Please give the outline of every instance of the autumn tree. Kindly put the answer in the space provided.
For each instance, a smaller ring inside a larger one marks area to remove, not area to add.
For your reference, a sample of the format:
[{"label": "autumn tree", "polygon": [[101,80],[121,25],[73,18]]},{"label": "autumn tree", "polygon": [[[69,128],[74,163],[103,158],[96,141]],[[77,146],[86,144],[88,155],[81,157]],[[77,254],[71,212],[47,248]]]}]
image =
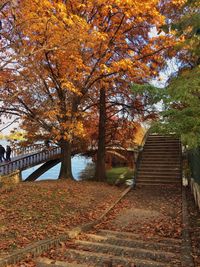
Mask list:
[{"label": "autumn tree", "polygon": [[[108,95],[116,96],[129,87],[131,82],[142,82],[147,81],[158,73],[165,63],[165,58],[169,51],[173,54],[171,49],[174,41],[171,34],[161,35],[152,38],[150,33],[153,28],[160,28],[165,21],[165,17],[162,13],[160,0],[149,0],[145,2],[124,0],[120,1],[115,0],[105,1],[100,0],[94,1],[71,1],[26,0],[17,2],[9,6],[14,20],[14,37],[7,51],[16,55],[14,64],[10,65],[9,74],[1,88],[0,97],[3,101],[0,112],[5,114],[19,116],[22,129],[26,130],[28,141],[35,141],[41,138],[54,140],[61,148],[63,156],[59,178],[72,177],[71,168],[71,151],[74,140],[80,139],[85,135],[84,118],[91,110],[86,113],[85,109],[91,101],[96,100],[99,105],[99,131],[96,176],[98,180],[103,180],[105,176],[105,152],[106,104]],[[183,1],[173,0],[172,4],[176,7]]]}]

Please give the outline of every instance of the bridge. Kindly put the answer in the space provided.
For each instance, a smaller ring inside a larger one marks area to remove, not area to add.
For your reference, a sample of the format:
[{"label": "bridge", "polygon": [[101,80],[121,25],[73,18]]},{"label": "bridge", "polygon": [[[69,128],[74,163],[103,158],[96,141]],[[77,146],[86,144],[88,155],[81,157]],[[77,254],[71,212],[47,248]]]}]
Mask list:
[{"label": "bridge", "polygon": [[[60,147],[56,146],[50,146],[48,149],[45,145],[37,144],[23,148],[16,149],[12,151],[11,160],[10,162],[6,162],[0,163],[0,176],[10,175],[16,171],[20,171],[20,172],[37,165],[42,164],[42,165],[25,179],[25,181],[34,181],[51,168],[53,167],[61,161],[61,151]],[[112,166],[112,157],[116,157],[124,162],[131,162],[132,165],[134,149],[127,150],[121,147],[108,147],[107,150],[107,155],[106,157],[108,166]],[[96,149],[92,148],[94,149],[89,149],[83,153],[83,151],[76,151],[76,150],[72,152],[72,156],[82,153],[83,155],[92,156],[96,153]]]},{"label": "bridge", "polygon": [[22,171],[40,164],[44,163],[41,167],[31,174],[26,180],[29,181],[35,180],[41,175],[49,169],[59,163],[61,159],[61,151],[60,147],[54,146],[47,148],[42,145],[33,145],[25,148],[13,150],[11,157],[12,160],[10,162],[6,162],[0,163],[0,175],[8,175],[18,170]]}]

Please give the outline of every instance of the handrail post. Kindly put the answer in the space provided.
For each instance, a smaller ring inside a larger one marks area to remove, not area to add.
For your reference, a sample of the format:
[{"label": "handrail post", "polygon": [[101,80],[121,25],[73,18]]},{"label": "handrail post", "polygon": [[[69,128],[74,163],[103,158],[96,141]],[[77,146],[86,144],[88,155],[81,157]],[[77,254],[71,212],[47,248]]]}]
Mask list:
[{"label": "handrail post", "polygon": [[140,164],[140,160],[141,162],[143,148],[150,133],[150,127],[146,132],[144,136],[140,145],[138,146],[137,153],[136,157],[134,157],[135,161],[135,166],[134,175],[133,180],[134,178],[134,186],[136,185],[137,181],[137,175]]}]

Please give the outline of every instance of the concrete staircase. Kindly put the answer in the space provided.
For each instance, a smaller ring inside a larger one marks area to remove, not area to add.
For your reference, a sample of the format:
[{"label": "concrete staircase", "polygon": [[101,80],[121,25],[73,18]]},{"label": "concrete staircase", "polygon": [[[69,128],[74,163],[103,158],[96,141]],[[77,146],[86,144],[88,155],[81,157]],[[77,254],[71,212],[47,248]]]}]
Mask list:
[{"label": "concrete staircase", "polygon": [[181,184],[182,180],[181,163],[181,145],[180,140],[173,135],[164,136],[158,135],[149,135],[144,146],[137,173],[136,180],[137,185],[149,185],[172,184]]},{"label": "concrete staircase", "polygon": [[94,266],[109,267],[137,267],[170,267],[174,266],[178,267],[181,266],[181,243],[180,239],[160,238],[145,238],[133,233],[111,231],[105,230],[101,230],[95,234],[85,234],[77,239],[71,241],[63,247],[55,251],[56,258],[60,258],[57,255],[61,255],[62,261],[57,260],[53,257],[53,259],[39,258],[36,261],[36,266],[41,267],[65,267],[69,266],[78,267]]}]

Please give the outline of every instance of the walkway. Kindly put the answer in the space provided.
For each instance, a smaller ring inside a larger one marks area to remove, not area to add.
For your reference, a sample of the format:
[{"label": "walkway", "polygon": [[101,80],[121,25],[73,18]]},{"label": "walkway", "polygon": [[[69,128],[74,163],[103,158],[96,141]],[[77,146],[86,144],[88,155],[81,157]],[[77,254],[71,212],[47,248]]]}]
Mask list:
[{"label": "walkway", "polygon": [[49,160],[56,159],[60,157],[61,155],[61,151],[59,147],[51,147],[47,149],[43,146],[31,146],[32,150],[30,149],[19,151],[18,155],[17,152],[14,157],[13,156],[11,162],[6,162],[0,163],[0,175],[6,175],[18,170],[22,171],[29,168],[45,162]]},{"label": "walkway", "polygon": [[62,266],[85,267],[89,266],[114,267],[118,266],[125,267],[194,267],[191,255],[191,251],[189,247],[185,247],[186,243],[182,235],[183,231],[182,224],[182,192],[180,186],[171,185],[165,186],[154,186],[138,187],[130,192],[107,216],[104,220],[91,231],[80,235],[75,239],[62,244],[58,249],[51,250],[36,260],[38,266],[43,267]]}]

